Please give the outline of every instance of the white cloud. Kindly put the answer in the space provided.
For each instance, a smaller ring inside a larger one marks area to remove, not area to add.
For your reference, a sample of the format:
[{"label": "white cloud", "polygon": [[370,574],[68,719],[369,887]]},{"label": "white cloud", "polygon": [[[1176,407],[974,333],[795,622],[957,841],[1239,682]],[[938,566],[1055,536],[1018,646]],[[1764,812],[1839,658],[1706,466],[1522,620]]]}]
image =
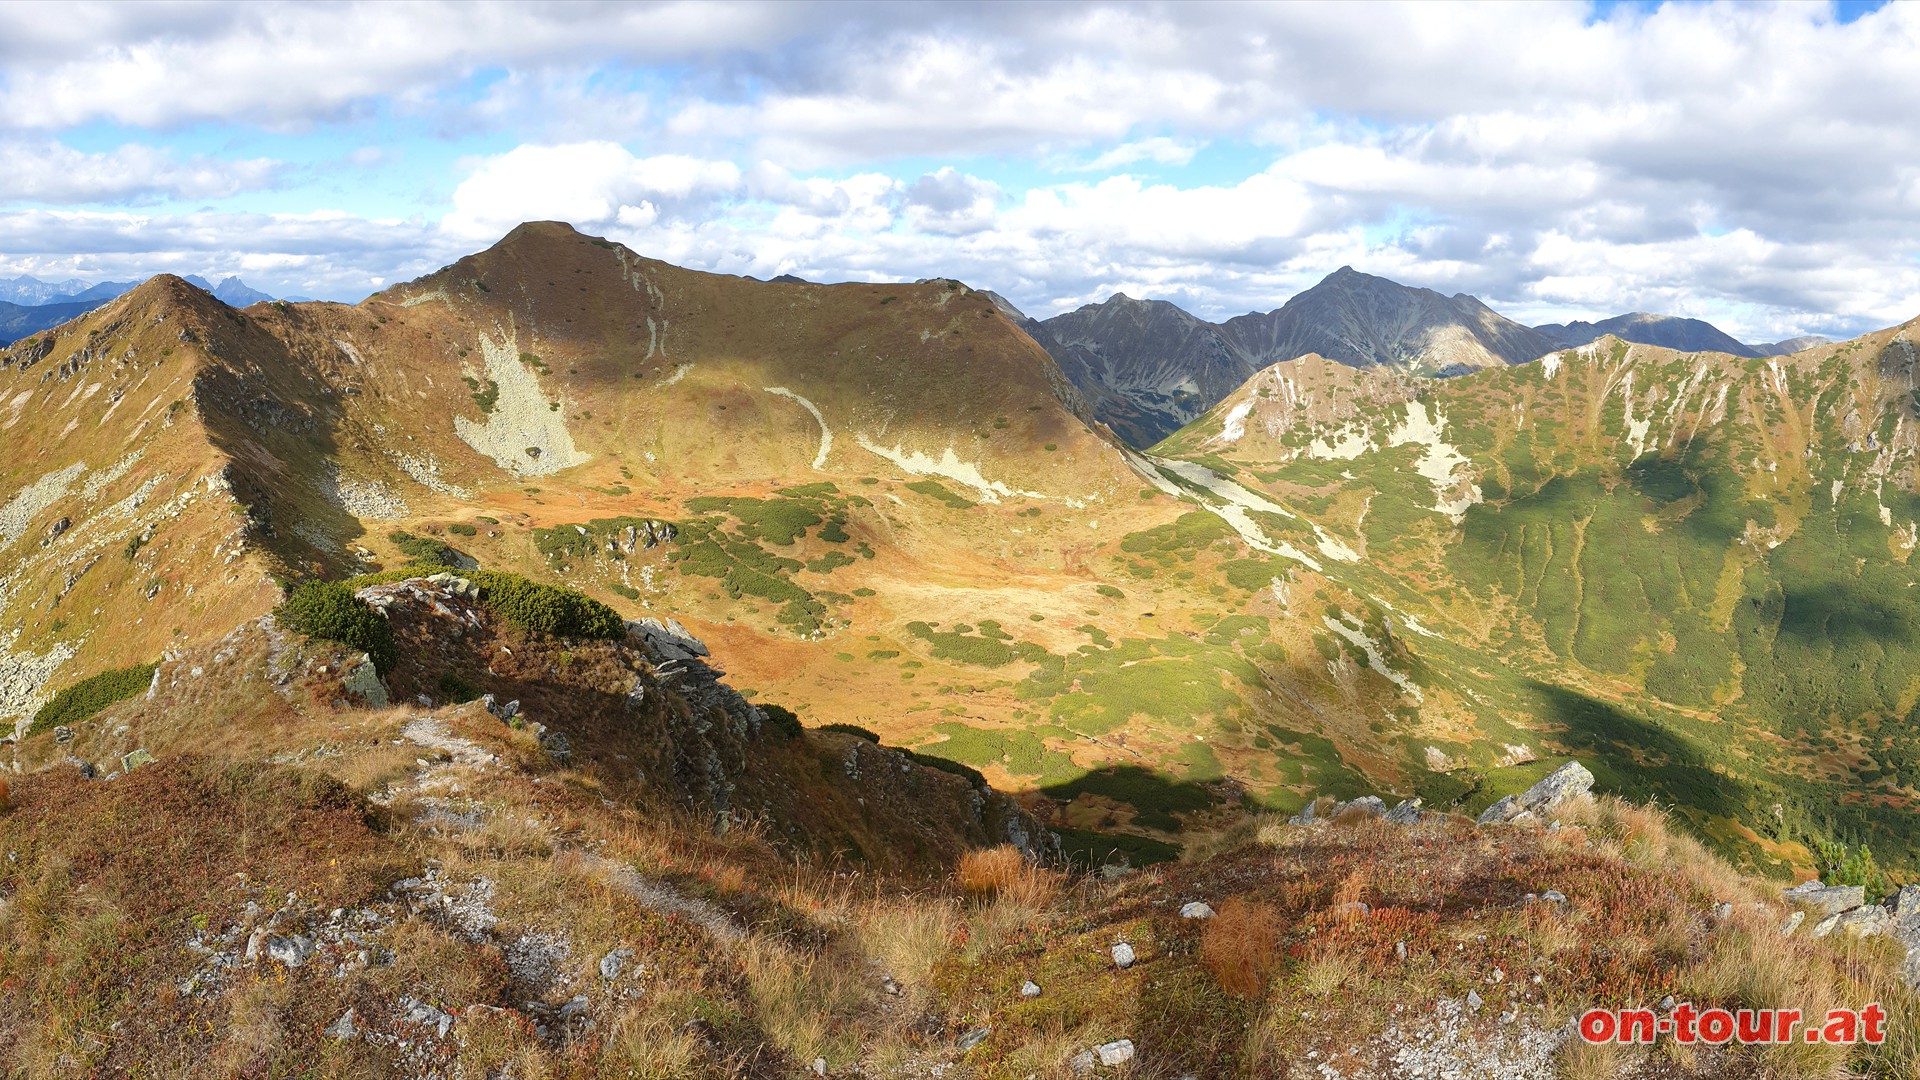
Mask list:
[{"label": "white cloud", "polygon": [[425,274],[467,252],[422,222],[365,219],[336,212],[284,215],[207,212],[155,215],[121,211],[27,210],[0,213],[0,275],[98,280],[137,280],[156,273],[199,274],[213,280],[247,269],[248,283],[278,294],[297,294],[356,300],[370,292],[377,274],[403,279]]},{"label": "white cloud", "polygon": [[1103,152],[1087,163],[1073,167],[1075,171],[1108,171],[1145,161],[1166,165],[1183,166],[1189,163],[1200,149],[1200,145],[1161,136],[1121,144]]},{"label": "white cloud", "polygon": [[[524,218],[557,217],[619,236],[658,256],[729,272],[872,278],[954,275],[997,288],[1039,314],[1120,288],[1175,299],[1211,316],[1272,306],[1342,263],[1448,291],[1473,291],[1518,317],[1604,316],[1633,306],[1720,318],[1750,336],[1865,327],[1920,313],[1920,78],[1920,5],[1891,5],[1844,26],[1823,5],[1678,4],[1595,15],[1584,5],[876,5],[832,7],[753,3],[293,5],[0,5],[0,198],[94,208],[159,198],[215,200],[277,181],[272,161],[222,162],[137,146],[89,156],[49,141],[47,133],[96,120],[163,130],[200,123],[284,132],[337,124],[351,146],[373,143],[388,122],[451,137],[504,132],[452,178],[418,175],[422,207],[452,206],[438,225],[351,220],[340,234],[365,248],[314,254],[297,218],[218,213],[147,219],[131,234],[110,215],[0,215],[0,237],[37,236],[21,260],[146,244],[156,268],[178,250],[312,261],[316,292],[355,273],[396,278],[487,242]],[[352,155],[368,171],[405,168],[405,144],[392,156]],[[1168,183],[1109,173],[1150,164],[1175,167]],[[1065,182],[1015,182],[1050,170],[1086,174]]]},{"label": "white cloud", "polygon": [[0,148],[0,199],[55,204],[150,202],[165,198],[189,200],[230,196],[240,192],[270,186],[281,171],[280,163],[268,159],[224,160],[196,157],[181,162],[165,149],[131,143],[105,153],[84,153],[55,141],[2,140]]},{"label": "white cloud", "polygon": [[618,222],[624,209],[644,214],[650,224],[666,207],[671,216],[698,215],[741,186],[741,172],[733,163],[666,154],[642,159],[611,142],[590,142],[553,146],[523,146],[484,161],[453,193],[454,210],[442,223],[449,234],[479,240],[493,239],[526,219],[558,219],[584,227],[599,227]]}]

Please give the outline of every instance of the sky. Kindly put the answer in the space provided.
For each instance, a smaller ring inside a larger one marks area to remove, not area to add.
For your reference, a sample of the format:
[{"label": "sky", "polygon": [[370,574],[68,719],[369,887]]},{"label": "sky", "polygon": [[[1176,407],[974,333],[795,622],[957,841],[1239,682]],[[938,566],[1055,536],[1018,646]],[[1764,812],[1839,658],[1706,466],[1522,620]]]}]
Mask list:
[{"label": "sky", "polygon": [[490,245],[521,220],[558,219],[669,262],[716,272],[835,281],[952,277],[999,292],[1039,318],[1123,293],[1173,301],[1208,319],[1273,308],[1342,265],[1485,302],[1530,324],[1644,311],[1704,318],[1748,341],[1864,332],[1920,316],[1920,3],[1402,4],[408,3],[159,3],[0,3],[0,276],[128,280],[163,271],[239,277],[272,293],[353,301]]}]

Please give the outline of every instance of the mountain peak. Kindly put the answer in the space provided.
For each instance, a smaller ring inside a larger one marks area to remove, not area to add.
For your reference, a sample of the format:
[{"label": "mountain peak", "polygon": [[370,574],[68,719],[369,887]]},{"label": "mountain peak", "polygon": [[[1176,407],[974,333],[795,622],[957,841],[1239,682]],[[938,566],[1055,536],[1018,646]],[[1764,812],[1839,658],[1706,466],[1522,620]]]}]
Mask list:
[{"label": "mountain peak", "polygon": [[567,222],[548,220],[523,222],[512,229],[487,250],[495,252],[558,242],[575,242],[582,239],[600,239],[584,235]]},{"label": "mountain peak", "polygon": [[1534,328],[1560,348],[1582,345],[1609,335],[1637,344],[1652,345],[1688,352],[1717,352],[1749,358],[1764,354],[1766,349],[1746,345],[1703,320],[1635,311],[1594,322],[1576,321],[1565,324],[1544,324]]}]

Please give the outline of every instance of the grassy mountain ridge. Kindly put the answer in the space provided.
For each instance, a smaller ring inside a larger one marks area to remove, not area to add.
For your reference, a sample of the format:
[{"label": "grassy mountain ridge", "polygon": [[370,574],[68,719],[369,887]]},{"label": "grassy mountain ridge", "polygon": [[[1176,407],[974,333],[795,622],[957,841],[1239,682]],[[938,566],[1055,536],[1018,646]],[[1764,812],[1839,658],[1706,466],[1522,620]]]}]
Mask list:
[{"label": "grassy mountain ridge", "polygon": [[1607,338],[1527,365],[1440,382],[1390,383],[1310,359],[1271,367],[1154,452],[1211,464],[1300,513],[1364,556],[1336,575],[1402,613],[1399,639],[1448,689],[1429,693],[1421,713],[1450,709],[1485,740],[1598,757],[1616,787],[1680,802],[1709,832],[1763,860],[1783,855],[1776,843],[1829,833],[1864,838],[1911,858],[1909,745],[1919,678],[1907,600],[1917,517],[1913,324],[1781,359],[1681,353]]}]

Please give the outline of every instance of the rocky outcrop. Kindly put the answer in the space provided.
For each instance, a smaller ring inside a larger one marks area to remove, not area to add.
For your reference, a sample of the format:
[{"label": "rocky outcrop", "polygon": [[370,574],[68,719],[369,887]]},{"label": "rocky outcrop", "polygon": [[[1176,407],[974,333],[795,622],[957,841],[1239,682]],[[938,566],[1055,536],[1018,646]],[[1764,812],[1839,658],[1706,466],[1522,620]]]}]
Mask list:
[{"label": "rocky outcrop", "polygon": [[1536,819],[1568,799],[1588,794],[1591,790],[1595,777],[1577,761],[1570,761],[1519,795],[1505,796],[1484,811],[1477,820],[1477,824],[1522,823]]},{"label": "rocky outcrop", "polygon": [[[1577,761],[1569,761],[1522,793],[1501,798],[1478,817],[1477,825],[1537,823],[1551,810],[1570,800],[1590,794],[1594,779],[1593,774]],[[1287,822],[1291,825],[1306,826],[1361,814],[1399,825],[1411,825],[1419,822],[1428,814],[1418,797],[1401,800],[1389,810],[1379,796],[1362,796],[1348,801],[1336,801],[1324,806],[1326,800],[1312,800]],[[1857,897],[1849,906],[1859,906]]]},{"label": "rocky outcrop", "polygon": [[1817,879],[1783,890],[1783,899],[1827,915],[1833,915],[1860,907],[1864,902],[1865,889],[1860,886],[1825,886]]},{"label": "rocky outcrop", "polygon": [[1782,934],[1791,936],[1804,925],[1809,912],[1818,918],[1808,932],[1815,939],[1836,934],[1855,936],[1891,936],[1906,953],[1900,974],[1909,986],[1920,990],[1920,885],[1904,885],[1883,904],[1867,905],[1865,888],[1857,885],[1827,885],[1816,879],[1782,890],[1782,899],[1799,907],[1782,927]]}]

